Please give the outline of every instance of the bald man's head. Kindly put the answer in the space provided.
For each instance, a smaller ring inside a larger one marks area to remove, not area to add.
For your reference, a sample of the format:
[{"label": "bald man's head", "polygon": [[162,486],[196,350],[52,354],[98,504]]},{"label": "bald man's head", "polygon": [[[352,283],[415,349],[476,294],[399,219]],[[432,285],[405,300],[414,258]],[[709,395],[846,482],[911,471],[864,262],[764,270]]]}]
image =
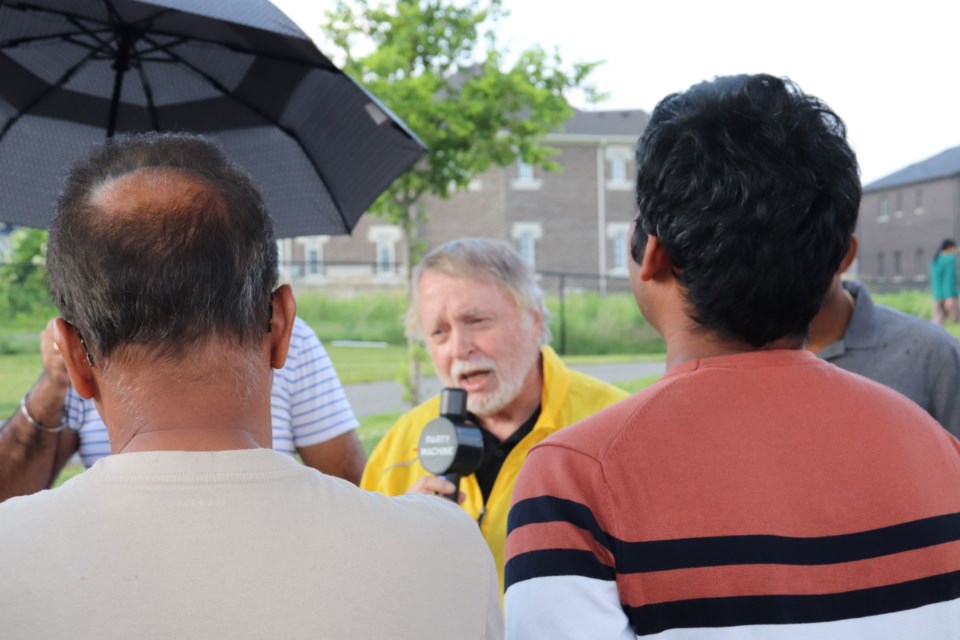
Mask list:
[{"label": "bald man's head", "polygon": [[198,136],[149,134],[111,139],[71,168],[51,232],[48,251],[48,275],[52,294],[64,318],[76,326],[95,358],[108,358],[118,347],[135,346],[162,357],[179,358],[206,339],[214,338],[255,345],[269,325],[271,293],[277,282],[277,257],[272,225],[261,196],[249,177],[231,163],[214,143]]}]

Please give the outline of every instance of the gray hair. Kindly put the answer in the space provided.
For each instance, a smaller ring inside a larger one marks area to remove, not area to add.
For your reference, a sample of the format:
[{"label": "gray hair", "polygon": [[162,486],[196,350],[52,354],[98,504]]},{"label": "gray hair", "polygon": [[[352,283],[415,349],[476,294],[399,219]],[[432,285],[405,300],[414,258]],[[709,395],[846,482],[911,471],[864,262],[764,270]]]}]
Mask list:
[{"label": "gray hair", "polygon": [[[144,349],[160,360],[177,361],[210,338],[232,341],[235,345],[254,348],[269,328],[272,295],[278,276],[277,253],[272,224],[259,191],[247,174],[232,163],[215,143],[200,136],[181,134],[144,134],[112,138],[72,165],[50,234],[48,256],[48,277],[52,296],[62,316],[76,327],[94,357],[105,361],[117,347]],[[182,197],[170,198],[103,198],[121,178],[141,173],[156,179],[183,181]]]},{"label": "gray hair", "polygon": [[448,242],[430,251],[414,269],[412,281],[411,304],[407,311],[405,322],[406,334],[411,339],[423,340],[423,333],[417,311],[420,280],[425,272],[430,271],[453,277],[490,280],[501,286],[513,297],[519,309],[541,314],[542,324],[539,341],[542,346],[550,343],[549,313],[546,307],[544,294],[530,268],[510,245],[504,241],[487,238],[464,238]]}]

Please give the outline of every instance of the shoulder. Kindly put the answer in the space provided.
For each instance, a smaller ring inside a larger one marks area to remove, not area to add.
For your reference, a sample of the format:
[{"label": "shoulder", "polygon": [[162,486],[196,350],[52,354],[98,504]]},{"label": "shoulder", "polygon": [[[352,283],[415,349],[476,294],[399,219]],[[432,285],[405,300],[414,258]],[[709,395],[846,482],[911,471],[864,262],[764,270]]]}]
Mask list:
[{"label": "shoulder", "polygon": [[60,545],[62,533],[71,528],[71,523],[79,511],[83,513],[84,505],[90,505],[73,490],[82,482],[82,477],[76,477],[59,488],[46,490],[30,495],[14,497],[0,503],[0,537],[4,542],[4,548],[10,549],[51,548],[46,545]]},{"label": "shoulder", "polygon": [[892,338],[908,340],[913,343],[934,352],[944,350],[947,354],[951,351],[960,352],[960,342],[946,329],[925,319],[910,315],[893,308],[875,303],[876,320],[881,332]]},{"label": "shoulder", "polygon": [[391,547],[403,548],[414,554],[436,554],[438,548],[444,547],[443,556],[466,554],[473,555],[489,552],[476,524],[464,510],[448,499],[432,495],[412,494],[389,496],[379,492],[365,491],[351,486],[343,488],[350,493],[349,500],[344,501],[343,506],[351,525],[344,522],[344,526],[355,526],[360,531],[390,531]]}]

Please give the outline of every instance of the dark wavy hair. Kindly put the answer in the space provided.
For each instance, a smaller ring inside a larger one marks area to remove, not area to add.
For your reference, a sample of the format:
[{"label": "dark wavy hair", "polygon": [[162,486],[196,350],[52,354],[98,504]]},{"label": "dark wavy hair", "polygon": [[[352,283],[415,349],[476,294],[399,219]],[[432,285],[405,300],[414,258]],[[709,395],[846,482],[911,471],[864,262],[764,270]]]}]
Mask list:
[{"label": "dark wavy hair", "polygon": [[[278,280],[277,250],[272,224],[260,193],[248,175],[231,162],[213,141],[190,134],[150,134],[113,137],[73,165],[58,203],[58,213],[50,232],[48,251],[48,278],[52,296],[63,317],[77,328],[93,356],[106,359],[119,345],[138,345],[163,358],[177,359],[211,336],[253,346],[262,338],[270,320],[272,292]],[[175,180],[184,180],[184,196],[175,202],[161,198],[155,203],[144,197],[127,206],[122,200],[103,207],[96,195],[119,178],[139,171],[155,171]]]},{"label": "dark wavy hair", "polygon": [[856,222],[861,193],[857,159],[847,142],[844,122],[819,99],[805,94],[792,81],[765,75],[719,77],[666,97],[657,105],[638,144],[636,193],[638,212],[630,249],[635,261],[640,262],[648,233],[658,238],[672,262],[675,275],[687,291],[690,315],[699,325],[725,339],[740,341],[759,347],[784,337],[804,337],[849,246]]},{"label": "dark wavy hair", "polygon": [[941,243],[934,255],[937,256],[942,253],[946,250],[951,248],[956,247],[956,241],[951,238],[945,238]]}]

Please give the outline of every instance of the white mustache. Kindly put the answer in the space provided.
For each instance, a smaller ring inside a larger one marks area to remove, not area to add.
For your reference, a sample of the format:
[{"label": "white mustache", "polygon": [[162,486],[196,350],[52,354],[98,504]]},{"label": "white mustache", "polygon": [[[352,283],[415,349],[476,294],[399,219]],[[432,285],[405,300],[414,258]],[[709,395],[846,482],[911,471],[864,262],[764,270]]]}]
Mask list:
[{"label": "white mustache", "polygon": [[463,377],[481,371],[489,371],[495,375],[499,375],[498,368],[496,362],[488,358],[480,358],[482,359],[464,360],[454,360],[450,371],[452,380],[457,382]]}]

